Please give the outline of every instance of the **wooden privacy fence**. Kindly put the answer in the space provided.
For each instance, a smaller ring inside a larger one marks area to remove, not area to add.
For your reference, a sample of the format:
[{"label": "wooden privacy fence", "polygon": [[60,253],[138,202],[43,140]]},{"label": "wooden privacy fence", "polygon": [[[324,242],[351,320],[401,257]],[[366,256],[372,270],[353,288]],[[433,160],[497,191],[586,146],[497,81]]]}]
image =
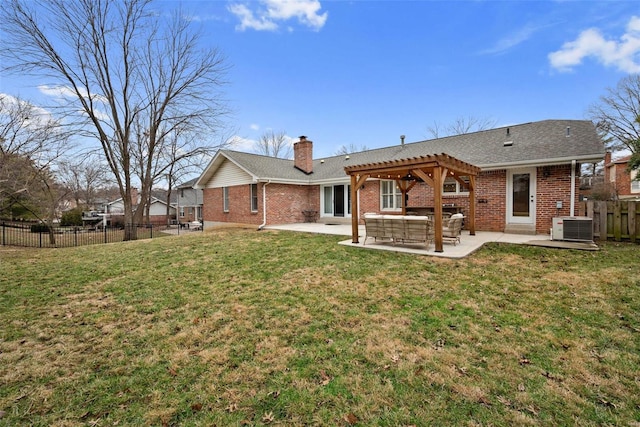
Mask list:
[{"label": "wooden privacy fence", "polygon": [[632,242],[640,242],[640,202],[630,201],[587,201],[578,203],[578,215],[593,218],[594,234],[594,238],[601,240],[611,239],[616,241],[629,240]]}]

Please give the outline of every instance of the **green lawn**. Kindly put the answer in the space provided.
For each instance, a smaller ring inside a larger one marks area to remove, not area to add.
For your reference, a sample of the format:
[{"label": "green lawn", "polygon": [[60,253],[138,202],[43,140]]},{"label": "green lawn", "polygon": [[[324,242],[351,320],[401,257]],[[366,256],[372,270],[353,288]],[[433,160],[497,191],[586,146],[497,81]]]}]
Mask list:
[{"label": "green lawn", "polygon": [[337,246],[344,237],[233,229],[177,237],[74,248],[33,250],[0,248],[0,425],[72,426],[177,425],[183,426],[270,425],[418,426],[609,425],[640,426],[640,245],[605,243],[599,253],[492,244],[463,260],[448,260]]}]

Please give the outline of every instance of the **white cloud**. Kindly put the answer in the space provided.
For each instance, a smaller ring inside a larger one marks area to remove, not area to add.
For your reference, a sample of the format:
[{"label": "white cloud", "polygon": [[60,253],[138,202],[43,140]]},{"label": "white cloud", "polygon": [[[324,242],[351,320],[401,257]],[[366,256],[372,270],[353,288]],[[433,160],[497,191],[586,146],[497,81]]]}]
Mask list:
[{"label": "white cloud", "polygon": [[257,124],[250,124],[250,126],[249,126],[251,130],[258,131],[260,128],[261,127]]},{"label": "white cloud", "polygon": [[[279,29],[279,22],[283,22],[292,19],[296,19],[299,23],[317,31],[323,27],[326,21],[328,16],[327,12],[320,14],[321,5],[319,0],[260,0],[260,3],[252,3],[253,10],[247,4],[236,3],[229,5],[228,10],[240,19],[240,24],[236,25],[236,30],[243,31],[250,28],[259,31],[274,31]],[[291,32],[291,26],[286,29]]]},{"label": "white cloud", "polygon": [[39,85],[38,90],[45,95],[56,98],[60,99],[75,96],[75,94],[70,88],[63,86],[57,86]]},{"label": "white cloud", "polygon": [[[70,87],[64,86],[57,86],[39,85],[38,90],[43,94],[51,97],[58,101],[61,101],[68,98],[77,99],[77,95]],[[94,113],[97,118],[103,121],[110,121],[110,117],[106,112],[95,109]],[[93,97],[94,101],[107,105],[107,99],[101,95],[94,94]],[[88,93],[84,90],[81,89],[81,96],[88,97]],[[82,111],[80,112],[86,115],[86,112]]]},{"label": "white cloud", "polygon": [[[70,98],[77,98],[76,92],[71,88],[67,86],[57,86],[39,85],[38,90],[45,95],[55,98],[59,99]],[[107,99],[101,95],[93,94],[93,100],[99,102],[106,103]],[[83,97],[87,99],[88,95],[87,91],[81,88],[80,90],[82,98]]]},{"label": "white cloud", "polygon": [[220,16],[216,15],[209,14],[207,15],[199,15],[196,14],[192,15],[185,15],[184,18],[185,19],[191,22],[204,22],[215,21],[219,21],[223,20]]},{"label": "white cloud", "polygon": [[248,28],[260,31],[272,31],[277,29],[278,25],[270,20],[263,16],[256,17],[252,11],[246,6],[241,4],[233,4],[228,7],[228,10],[240,19],[240,24],[236,25],[236,30],[243,31]]},{"label": "white cloud", "polygon": [[493,46],[480,52],[480,54],[501,54],[520,44],[525,42],[531,38],[538,31],[548,26],[549,25],[541,26],[536,26],[528,24],[517,31],[508,35],[501,39]]},{"label": "white cloud", "polygon": [[0,103],[4,105],[3,111],[0,111],[0,114],[3,114],[10,110],[17,109],[27,112],[29,117],[25,118],[23,124],[27,127],[34,128],[38,128],[55,120],[52,114],[44,108],[35,105],[25,100],[21,99],[9,94],[0,93]]},{"label": "white cloud", "polygon": [[231,139],[230,147],[237,151],[247,152],[251,152],[255,148],[256,140],[246,138],[238,136],[234,136]]},{"label": "white cloud", "polygon": [[552,67],[561,71],[570,71],[576,66],[581,64],[584,58],[590,57],[607,66],[615,67],[621,71],[629,73],[640,73],[640,17],[633,16],[627,25],[625,34],[621,36],[619,41],[611,40],[606,40],[598,29],[592,28],[583,31],[576,40],[564,44],[560,50],[550,53],[548,57]]}]

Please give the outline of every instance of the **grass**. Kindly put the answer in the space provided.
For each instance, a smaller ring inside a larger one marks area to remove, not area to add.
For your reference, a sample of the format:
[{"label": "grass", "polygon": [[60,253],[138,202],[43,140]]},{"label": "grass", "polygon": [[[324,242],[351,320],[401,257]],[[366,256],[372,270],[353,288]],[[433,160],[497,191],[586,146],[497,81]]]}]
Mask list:
[{"label": "grass", "polygon": [[455,261],[338,246],[341,237],[292,233],[228,229],[184,236],[97,246],[46,250],[0,249],[0,425],[72,426],[91,425],[333,425],[424,426],[428,425],[499,426],[524,425],[640,425],[640,246],[628,244],[604,244],[597,253],[492,244],[466,259]]}]

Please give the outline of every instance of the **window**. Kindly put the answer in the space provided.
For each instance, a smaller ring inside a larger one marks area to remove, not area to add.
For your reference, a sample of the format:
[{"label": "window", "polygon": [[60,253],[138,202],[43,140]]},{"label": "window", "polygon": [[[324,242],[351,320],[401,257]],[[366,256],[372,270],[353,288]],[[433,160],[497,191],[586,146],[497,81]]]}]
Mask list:
[{"label": "window", "polygon": [[257,184],[251,184],[251,211],[253,212],[257,212],[258,210],[258,191]]},{"label": "window", "polygon": [[382,180],[381,183],[381,202],[382,210],[397,210],[402,208],[401,201],[402,194],[399,188],[397,188],[395,181],[390,181]]},{"label": "window", "polygon": [[228,187],[224,187],[222,188],[223,192],[223,211],[225,212],[229,212],[229,191]]},{"label": "window", "polygon": [[180,217],[184,217],[185,215],[185,209],[182,205],[180,208]]},{"label": "window", "polygon": [[640,193],[640,178],[638,170],[633,170],[630,175],[631,181],[631,192],[634,193]]},{"label": "window", "polygon": [[465,183],[463,184],[451,177],[446,177],[443,186],[443,194],[465,194],[469,192],[469,177],[459,177]]},{"label": "window", "polygon": [[457,182],[454,178],[447,177],[444,182],[443,185],[443,193],[456,193],[457,191]]},{"label": "window", "polygon": [[331,186],[325,186],[323,192],[324,190],[324,214],[333,214],[333,187]]}]

